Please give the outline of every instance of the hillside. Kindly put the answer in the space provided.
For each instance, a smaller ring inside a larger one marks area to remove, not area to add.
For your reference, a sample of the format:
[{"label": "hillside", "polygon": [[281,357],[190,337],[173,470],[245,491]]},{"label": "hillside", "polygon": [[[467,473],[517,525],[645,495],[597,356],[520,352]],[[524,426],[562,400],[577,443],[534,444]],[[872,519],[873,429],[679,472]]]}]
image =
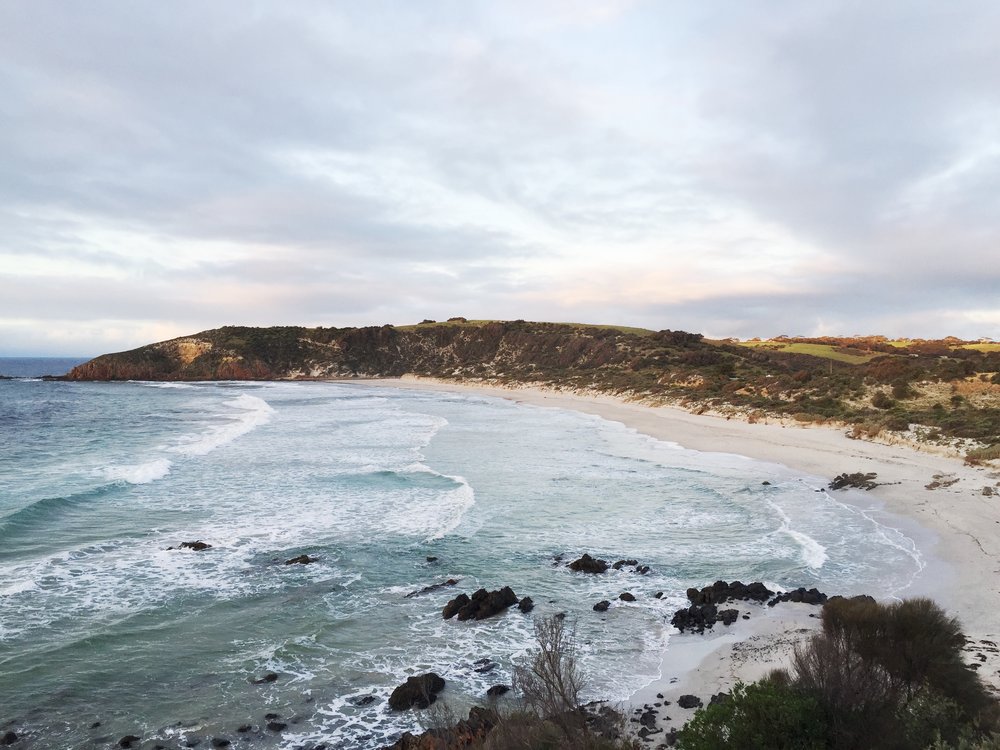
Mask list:
[{"label": "hillside", "polygon": [[781,338],[769,341],[708,341],[699,334],[592,325],[453,319],[444,323],[354,328],[225,327],[99,357],[71,370],[67,380],[249,380],[396,377],[409,374],[459,380],[479,380],[592,390],[645,400],[678,403],[693,409],[736,413],[751,420],[774,414],[805,422],[830,420],[854,425],[857,438],[894,430],[921,441],[963,441],[973,460],[1000,456],[1000,345],[947,339],[939,341],[890,341],[882,337],[830,338]]}]

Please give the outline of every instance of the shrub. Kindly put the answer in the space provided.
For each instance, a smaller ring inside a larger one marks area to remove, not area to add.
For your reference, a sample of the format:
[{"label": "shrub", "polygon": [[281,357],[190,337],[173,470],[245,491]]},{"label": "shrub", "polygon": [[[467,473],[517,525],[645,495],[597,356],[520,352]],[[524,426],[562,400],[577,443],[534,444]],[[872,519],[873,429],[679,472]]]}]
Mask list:
[{"label": "shrub", "polygon": [[971,450],[966,453],[965,462],[971,465],[976,465],[985,461],[1000,460],[1000,444],[995,444],[990,446]]},{"label": "shrub", "polygon": [[871,399],[872,406],[878,409],[889,409],[894,405],[894,401],[883,391],[879,390],[874,393]]},{"label": "shrub", "polygon": [[729,700],[713,704],[698,711],[679,733],[677,746],[683,750],[715,750],[753,748],[760,750],[818,750],[826,747],[827,729],[822,709],[816,699],[799,690],[771,679],[749,685],[738,684],[733,690]]}]

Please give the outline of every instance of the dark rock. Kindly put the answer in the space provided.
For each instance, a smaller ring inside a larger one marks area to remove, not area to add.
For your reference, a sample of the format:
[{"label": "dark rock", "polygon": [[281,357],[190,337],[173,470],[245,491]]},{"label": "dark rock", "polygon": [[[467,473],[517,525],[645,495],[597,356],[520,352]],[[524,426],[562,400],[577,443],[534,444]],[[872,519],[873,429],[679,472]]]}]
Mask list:
[{"label": "dark rock", "polygon": [[91,729],[97,728],[101,726],[103,722],[98,721],[94,721],[90,726]]},{"label": "dark rock", "polygon": [[634,566],[638,565],[638,561],[634,559],[623,559],[615,562],[612,567],[617,570],[627,565],[630,566]]},{"label": "dark rock", "polygon": [[556,614],[555,613],[554,618],[557,620],[561,620],[559,621],[565,620],[566,616],[567,616],[566,612],[560,612]]},{"label": "dark rock", "polygon": [[449,601],[444,607],[442,612],[444,619],[449,619],[454,616],[463,608],[467,606],[471,603],[471,600],[467,594],[463,593],[457,597]]},{"label": "dark rock", "polygon": [[453,586],[458,584],[460,579],[449,579],[445,581],[427,586],[417,591],[414,591],[406,594],[405,598],[411,598],[438,590],[447,587]]},{"label": "dark rock", "polygon": [[641,575],[644,575],[650,572],[650,566],[646,565],[642,565],[635,568],[635,572]]},{"label": "dark rock", "polygon": [[518,605],[519,610],[524,613],[528,613],[532,611],[534,607],[533,600],[529,597],[523,597],[520,601]]},{"label": "dark rock", "polygon": [[499,684],[490,687],[487,691],[487,697],[493,699],[501,697],[511,690],[510,686]]},{"label": "dark rock", "polygon": [[272,720],[267,723],[266,727],[269,731],[274,732],[280,732],[287,728],[287,723],[279,721],[274,721]]},{"label": "dark rock", "polygon": [[852,474],[844,473],[839,475],[829,483],[828,487],[833,490],[838,490],[848,488],[855,488],[868,491],[873,489],[879,485],[874,481],[877,477],[877,473],[873,472],[865,473],[857,472]]},{"label": "dark rock", "polygon": [[696,696],[690,694],[686,694],[679,697],[677,703],[682,708],[687,709],[704,707],[701,699]]},{"label": "dark rock", "polygon": [[[360,696],[350,699],[350,702],[357,707],[362,707],[367,706],[373,703],[377,700],[376,695],[368,695]],[[271,719],[278,718],[277,715],[267,715],[265,718]]]},{"label": "dark rock", "polygon": [[18,736],[13,730],[7,730],[0,739],[0,746],[8,746],[13,744],[18,741]]},{"label": "dark rock", "polygon": [[432,672],[409,677],[406,682],[396,687],[389,698],[389,706],[394,710],[407,710],[414,707],[421,708],[426,708],[436,701],[437,695],[445,688],[445,680],[435,673]]},{"label": "dark rock", "polygon": [[281,716],[277,713],[271,712],[265,714],[264,718],[267,720],[271,720],[279,718]]},{"label": "dark rock", "polygon": [[606,600],[602,600],[593,606],[593,610],[599,612],[604,612],[608,610],[610,606],[610,602]]},{"label": "dark rock", "polygon": [[660,591],[658,592],[656,592],[654,596],[656,599],[660,599],[663,597],[664,593],[665,592]]},{"label": "dark rock", "polygon": [[141,737],[134,735],[126,735],[121,738],[118,742],[118,746],[121,748],[131,748],[141,741]]},{"label": "dark rock", "polygon": [[721,692],[716,694],[715,694],[710,698],[709,705],[724,704],[728,702],[731,698],[731,694],[728,692]]},{"label": "dark rock", "polygon": [[213,737],[211,741],[212,747],[217,748],[229,747],[232,743],[229,739],[221,737]]},{"label": "dark rock", "polygon": [[485,674],[493,671],[497,666],[497,664],[489,662],[479,667],[474,670],[476,673]]},{"label": "dark rock", "polygon": [[627,602],[634,602],[637,598],[629,592],[624,592],[617,597],[622,601]]},{"label": "dark rock", "polygon": [[609,566],[605,560],[601,559],[595,559],[585,552],[582,557],[570,563],[568,568],[576,572],[581,572],[597,574],[606,572]]},{"label": "dark rock", "polygon": [[427,563],[433,563],[438,561],[438,557],[434,556],[428,556],[425,558]]},{"label": "dark rock", "polygon": [[765,602],[774,594],[763,583],[757,582],[745,584],[739,581],[728,583],[724,581],[716,581],[715,583],[700,590],[693,588],[687,589],[687,597],[694,604],[703,604],[708,603],[719,604],[729,601],[752,601]]},{"label": "dark rock", "polygon": [[509,586],[489,593],[485,588],[478,589],[471,597],[464,594],[460,595],[446,604],[442,612],[444,618],[448,619],[457,615],[457,620],[482,620],[500,613],[518,602],[517,596]]},{"label": "dark rock", "polygon": [[238,733],[246,733],[250,732],[253,728],[251,724],[245,724],[238,727],[237,730]]},{"label": "dark rock", "polygon": [[772,483],[766,480],[762,482],[763,487],[764,486],[768,486]]},{"label": "dark rock", "polygon": [[818,605],[825,604],[828,599],[827,595],[818,591],[816,588],[806,589],[802,587],[776,595],[768,603],[769,606],[774,606],[779,603],[784,602],[802,603],[814,605]]},{"label": "dark rock", "polygon": [[728,626],[734,623],[739,616],[739,611],[735,609],[728,609],[719,611],[718,616],[724,625]]},{"label": "dark rock", "polygon": [[169,547],[168,550],[181,549],[190,549],[194,551],[203,551],[212,547],[212,545],[199,541],[187,542],[183,542],[177,547]]},{"label": "dark rock", "polygon": [[656,712],[651,709],[647,709],[639,718],[639,723],[650,730],[656,727]]},{"label": "dark rock", "polygon": [[262,677],[257,679],[252,680],[251,683],[257,685],[275,682],[278,678],[277,673],[269,672]]},{"label": "dark rock", "polygon": [[310,564],[316,562],[318,558],[310,556],[306,554],[303,554],[296,557],[289,559],[284,562],[285,565],[302,564]]}]

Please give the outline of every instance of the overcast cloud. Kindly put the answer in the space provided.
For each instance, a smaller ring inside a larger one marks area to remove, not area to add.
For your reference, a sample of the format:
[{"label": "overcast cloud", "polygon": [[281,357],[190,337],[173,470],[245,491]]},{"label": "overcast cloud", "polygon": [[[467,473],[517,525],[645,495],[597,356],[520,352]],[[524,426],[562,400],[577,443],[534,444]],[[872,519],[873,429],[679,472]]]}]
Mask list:
[{"label": "overcast cloud", "polygon": [[1000,337],[1000,10],[995,2],[651,2],[615,0],[364,2],[132,2],[16,0],[0,7],[0,354],[97,354],[227,324],[365,325],[454,316],[616,323],[736,336],[878,333],[901,336]]}]

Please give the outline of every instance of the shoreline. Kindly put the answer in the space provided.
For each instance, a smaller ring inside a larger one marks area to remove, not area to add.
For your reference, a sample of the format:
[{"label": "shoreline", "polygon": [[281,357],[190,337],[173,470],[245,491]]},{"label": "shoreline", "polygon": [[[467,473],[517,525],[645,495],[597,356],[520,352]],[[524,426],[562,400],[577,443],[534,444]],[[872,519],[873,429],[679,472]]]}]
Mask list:
[{"label": "shoreline", "polygon": [[[864,495],[884,510],[922,530],[928,553],[941,562],[918,573],[912,586],[914,594],[929,596],[959,620],[968,639],[967,657],[993,692],[1000,693],[1000,657],[995,650],[977,650],[982,641],[1000,642],[1000,584],[996,584],[1000,564],[1000,471],[988,466],[967,466],[958,458],[921,451],[909,446],[850,439],[842,429],[823,426],[743,421],[709,414],[694,414],[674,406],[650,406],[596,394],[583,395],[531,387],[510,388],[407,376],[397,379],[349,380],[330,381],[372,386],[462,393],[503,398],[530,405],[579,411],[622,424],[642,434],[698,451],[732,454],[776,464],[829,481],[841,473],[876,472],[879,486]],[[785,603],[728,627],[717,625],[714,633],[703,635],[674,634],[661,662],[660,677],[639,690],[627,701],[636,721],[640,711],[668,699],[672,705],[656,708],[662,714],[669,714],[671,721],[657,721],[657,728],[681,727],[694,711],[678,709],[675,698],[684,692],[699,696],[706,704],[713,694],[729,689],[738,681],[751,682],[788,663],[795,645],[819,626],[819,608]],[[994,487],[994,495],[983,495],[983,487]],[[664,736],[658,732],[649,737],[650,743]]]}]

